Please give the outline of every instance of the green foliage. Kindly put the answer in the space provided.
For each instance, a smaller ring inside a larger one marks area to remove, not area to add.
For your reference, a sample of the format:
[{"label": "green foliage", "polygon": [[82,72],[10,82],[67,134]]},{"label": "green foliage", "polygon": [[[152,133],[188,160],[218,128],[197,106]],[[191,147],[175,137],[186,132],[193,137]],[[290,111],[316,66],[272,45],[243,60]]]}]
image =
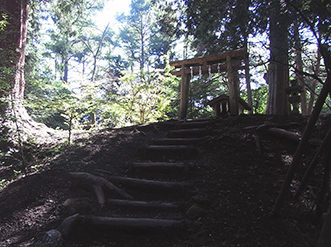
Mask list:
[{"label": "green foliage", "polygon": [[[89,90],[89,96],[86,96],[86,89],[80,86],[81,81],[77,79],[74,81],[70,79],[69,69],[71,71],[73,66],[82,65],[82,81],[101,79],[98,73],[96,62],[104,55],[100,52],[94,52],[100,48],[110,47],[108,44],[111,40],[112,33],[110,29],[105,30],[105,33],[101,35],[95,32],[96,28],[90,20],[92,13],[102,7],[104,1],[77,0],[73,1],[61,0],[47,2],[44,7],[45,12],[37,6],[34,7],[32,15],[37,18],[40,18],[41,24],[47,26],[46,34],[42,35],[46,28],[36,28],[34,34],[30,33],[30,37],[26,60],[25,72],[26,78],[25,103],[29,112],[35,120],[45,123],[48,126],[53,128],[70,129],[82,122],[83,116],[87,114],[83,111],[90,111],[98,108],[93,94],[97,92]],[[68,83],[75,83],[77,89],[74,93]],[[35,27],[39,27],[38,22],[35,18],[33,21]],[[80,91],[79,87],[84,95],[78,96],[74,94]],[[45,22],[45,20],[51,18],[52,22]]]},{"label": "green foliage", "polygon": [[26,91],[25,100],[25,106],[29,113],[32,118],[39,122],[43,123],[49,127],[55,128],[68,129],[64,122],[65,120],[62,115],[65,110],[64,104],[71,96],[71,92],[66,88],[64,83],[60,81],[58,82],[49,81],[41,79],[30,83]]},{"label": "green foliage", "polygon": [[8,19],[8,15],[7,13],[3,13],[1,14],[0,27],[0,31],[4,31],[6,26],[9,24]]},{"label": "green foliage", "polygon": [[[207,2],[201,0],[167,1],[160,10],[154,1],[144,0],[132,0],[130,14],[118,16],[122,25],[118,37],[108,26],[102,31],[98,30],[91,21],[91,14],[102,5],[102,1],[80,0],[57,0],[46,3],[50,25],[47,31],[48,39],[43,39],[41,35],[31,41],[28,52],[26,70],[26,106],[33,117],[51,127],[65,129],[70,131],[83,125],[94,125],[114,127],[178,117],[179,97],[179,79],[170,75],[164,54],[172,55],[174,42],[185,30],[187,40],[192,39],[194,48],[198,54],[205,54],[243,47],[249,34],[255,34],[259,31],[266,30],[268,20],[265,8],[268,4],[263,1],[235,1],[229,2],[212,0]],[[194,76],[191,81],[188,117],[205,117],[214,115],[206,103],[213,98],[227,92],[226,75],[216,75],[212,76]],[[264,113],[268,86],[263,85],[253,91],[253,108],[255,113]],[[121,47],[121,54],[116,54],[117,46]],[[76,70],[78,75],[74,80],[71,76]],[[34,23],[37,33],[39,27]],[[244,99],[246,94],[242,93]]]},{"label": "green foliage", "polygon": [[156,121],[160,119],[168,119],[167,113],[171,112],[170,105],[171,97],[173,93],[169,85],[175,82],[173,77],[163,73],[163,70],[155,70],[152,72],[144,74],[143,78],[139,75],[134,75],[133,73],[129,73],[122,78],[121,79],[122,84],[119,89],[120,95],[116,101],[117,104],[121,110],[123,118],[122,121],[127,124],[139,124]]},{"label": "green foliage", "polygon": [[252,101],[253,113],[258,114],[264,114],[266,111],[267,102],[268,92],[268,85],[265,84],[260,86],[256,89],[252,89]]},{"label": "green foliage", "polygon": [[[77,0],[73,1],[63,0],[56,0],[49,3],[49,7],[50,16],[54,24],[48,31],[50,41],[45,44],[47,49],[47,55],[55,61],[56,67],[56,76],[59,75],[59,79],[68,82],[70,61],[74,56],[79,57],[87,51],[81,50],[82,46],[80,44],[81,40],[79,38],[85,28],[92,27],[91,18],[91,14],[103,6],[103,1],[101,0],[96,1],[84,0]],[[78,51],[77,48],[81,48]]]},{"label": "green foliage", "polygon": [[189,99],[188,112],[187,114],[188,118],[211,117],[213,114],[212,108],[207,105],[208,102],[214,98],[220,96],[228,91],[227,86],[227,82],[223,79],[225,79],[224,74],[214,74],[213,76],[209,75],[199,76],[195,76],[191,78],[189,95]]},{"label": "green foliage", "polygon": [[167,54],[175,40],[161,32],[160,33],[161,27],[157,21],[160,14],[157,8],[148,0],[133,0],[131,4],[131,10],[129,15],[119,15],[118,20],[123,24],[120,33],[120,42],[124,51],[127,56],[130,63],[131,71],[137,64],[142,72],[150,67],[157,68],[163,68],[165,65],[160,58],[164,55]]},{"label": "green foliage", "polygon": [[[4,115],[8,106],[8,94],[10,93],[11,85],[9,82],[12,80],[15,68],[13,67],[0,66],[1,73],[0,76],[0,113],[1,117],[4,117]],[[1,54],[1,49],[0,52]]]},{"label": "green foliage", "polygon": [[6,181],[6,179],[2,179],[1,181],[0,179],[0,188],[2,188]]},{"label": "green foliage", "polygon": [[185,29],[183,25],[182,24],[183,18],[183,14],[185,11],[185,7],[182,3],[181,1],[154,1],[158,10],[158,22],[161,28],[160,29],[161,32],[171,38],[178,39],[181,35],[185,34]]},{"label": "green foliage", "polygon": [[187,29],[189,35],[193,35],[195,38],[193,46],[200,54],[211,53],[222,50],[222,51],[240,48],[245,46],[244,42],[247,41],[247,34],[253,32],[251,19],[249,17],[251,14],[246,1],[224,1],[210,0],[207,5],[206,2],[202,0],[184,0],[186,7],[185,16],[185,22]]}]

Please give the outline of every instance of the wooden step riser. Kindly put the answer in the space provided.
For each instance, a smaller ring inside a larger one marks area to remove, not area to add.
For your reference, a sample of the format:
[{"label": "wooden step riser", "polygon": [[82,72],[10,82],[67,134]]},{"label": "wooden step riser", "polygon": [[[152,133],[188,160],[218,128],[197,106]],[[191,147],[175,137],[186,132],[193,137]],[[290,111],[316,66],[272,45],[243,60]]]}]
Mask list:
[{"label": "wooden step riser", "polygon": [[71,219],[69,217],[63,221],[59,227],[59,231],[63,234],[62,235],[65,239],[69,239],[73,238],[77,239],[88,239],[93,238],[99,235],[105,237],[104,233],[111,238],[112,234],[110,234],[110,231],[113,231],[117,233],[121,232],[126,234],[143,233],[148,233],[153,230],[154,234],[161,234],[165,231],[177,231],[185,228],[185,224],[181,220],[173,219],[136,218],[114,218],[110,217],[90,216],[83,216],[79,215]]},{"label": "wooden step riser", "polygon": [[168,130],[170,129],[174,130],[175,129],[183,129],[202,128],[214,128],[216,122],[215,120],[205,119],[194,119],[196,120],[178,121],[172,121],[161,123],[161,126]]},{"label": "wooden step riser", "polygon": [[141,209],[157,209],[168,210],[179,209],[179,205],[174,203],[169,202],[155,201],[138,201],[124,200],[112,199],[108,199],[107,202],[107,206],[115,206],[128,208]]},{"label": "wooden step riser", "polygon": [[198,154],[198,150],[196,148],[188,146],[185,147],[176,145],[161,146],[157,145],[152,145],[154,146],[149,146],[141,149],[138,151],[136,155],[142,160],[158,161],[179,160],[188,160],[196,158]]},{"label": "wooden step riser", "polygon": [[148,230],[149,229],[175,228],[184,226],[182,222],[177,220],[154,219],[144,218],[116,218],[100,217],[96,217],[82,216],[81,221],[84,224],[99,225],[103,226],[103,225],[116,230],[121,229],[140,229],[140,230],[144,229]]},{"label": "wooden step riser", "polygon": [[215,125],[212,123],[207,122],[209,123],[192,123],[186,122],[188,123],[185,123],[177,125],[177,129],[187,129],[204,128],[214,128]]},{"label": "wooden step riser", "polygon": [[152,161],[165,161],[174,160],[178,161],[191,160],[196,158],[198,154],[198,152],[196,151],[186,151],[178,152],[158,151],[154,151],[148,150],[150,151],[144,151],[146,152],[140,154],[139,157],[142,159],[144,159]]},{"label": "wooden step riser", "polygon": [[133,163],[130,170],[133,172],[136,171],[150,172],[165,173],[179,173],[177,172],[183,173],[187,173],[192,169],[192,165],[188,163],[168,163],[156,162],[154,163],[150,162],[148,163]]},{"label": "wooden step riser", "polygon": [[201,129],[191,129],[189,130],[173,130],[168,132],[167,137],[172,138],[199,138],[209,136],[207,135],[211,132],[209,130]]},{"label": "wooden step riser", "polygon": [[152,180],[140,179],[124,177],[118,177],[114,176],[109,178],[110,181],[125,188],[129,188],[132,189],[145,191],[150,192],[159,192],[174,191],[178,191],[183,190],[188,188],[188,184],[187,183],[177,182],[172,182],[156,181]]},{"label": "wooden step riser", "polygon": [[204,137],[200,138],[167,138],[156,140],[153,141],[153,144],[156,145],[194,145],[202,142],[207,138],[203,138]]}]

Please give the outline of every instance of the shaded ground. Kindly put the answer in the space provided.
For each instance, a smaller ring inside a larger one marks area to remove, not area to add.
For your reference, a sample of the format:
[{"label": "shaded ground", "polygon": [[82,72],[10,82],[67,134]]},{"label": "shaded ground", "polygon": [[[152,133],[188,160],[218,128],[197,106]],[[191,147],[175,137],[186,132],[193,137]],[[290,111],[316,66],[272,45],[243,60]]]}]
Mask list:
[{"label": "shaded ground", "polygon": [[[70,239],[64,242],[64,246],[178,246],[228,246],[292,246],[312,246],[316,244],[321,227],[322,221],[316,212],[316,203],[322,183],[323,171],[320,164],[300,200],[288,198],[278,218],[270,216],[271,212],[297,144],[262,131],[257,132],[257,127],[267,122],[272,122],[288,130],[302,133],[307,119],[301,117],[281,118],[270,118],[266,116],[240,116],[216,121],[215,130],[206,141],[198,145],[199,155],[193,159],[196,169],[187,174],[158,175],[158,179],[166,181],[174,179],[178,181],[189,181],[193,186],[191,190],[179,198],[175,195],[166,195],[166,199],[172,201],[180,200],[183,204],[181,214],[187,223],[186,227],[180,231],[173,232],[133,233],[95,231],[91,229],[79,231]],[[165,136],[168,130],[172,128],[176,121],[150,125],[114,130],[101,131],[75,141],[72,146],[34,152],[34,157],[39,159],[39,163],[31,163],[26,175],[11,184],[0,192],[0,246],[29,246],[41,238],[46,231],[56,228],[66,216],[63,212],[62,205],[66,199],[86,196],[93,197],[92,193],[75,188],[68,173],[74,171],[94,172],[98,169],[106,170],[114,175],[128,176],[130,165],[141,156],[142,148],[153,140]],[[303,161],[304,165],[295,177],[291,190],[295,190],[317,147],[312,143],[307,148]],[[314,143],[318,143],[324,137],[331,120],[330,116],[323,116],[314,129]],[[116,209],[101,209],[96,206],[88,213],[98,215],[122,216],[123,212]],[[14,173],[12,169],[2,166],[0,170],[0,180],[10,180]],[[178,214],[164,214],[160,212],[134,212],[143,216],[152,214],[156,218],[160,217],[179,218]],[[261,142],[261,153],[257,152],[255,133]],[[325,204],[319,203],[320,209],[325,210]],[[132,212],[125,212],[130,217]],[[107,197],[115,196],[108,193]]]}]

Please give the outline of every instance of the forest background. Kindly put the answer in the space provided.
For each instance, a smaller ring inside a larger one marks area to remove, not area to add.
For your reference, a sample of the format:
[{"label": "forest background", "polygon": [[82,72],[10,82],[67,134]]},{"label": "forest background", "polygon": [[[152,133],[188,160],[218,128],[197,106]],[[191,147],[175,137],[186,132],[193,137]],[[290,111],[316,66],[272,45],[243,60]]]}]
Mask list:
[{"label": "forest background", "polygon": [[[327,76],[323,55],[320,50],[322,45],[329,47],[330,39],[330,4],[327,0],[309,1],[281,1],[239,0],[230,2],[213,0],[207,1],[190,0],[176,1],[166,1],[132,0],[129,12],[117,15],[118,29],[108,24],[102,30],[95,23],[95,18],[102,10],[107,0],[55,0],[53,1],[24,1],[20,4],[29,4],[29,17],[25,50],[24,79],[24,105],[28,113],[35,121],[43,123],[52,128],[65,129],[99,127],[118,127],[174,118],[178,117],[180,80],[170,73],[169,61],[217,53],[242,48],[247,49],[249,56],[252,89],[249,94],[244,82],[244,71],[239,71],[238,75],[240,96],[247,101],[251,93],[252,113],[289,114],[290,110],[286,90],[291,80],[296,79],[301,87],[301,100],[300,113],[307,115],[311,112],[316,98]],[[188,118],[209,117],[213,115],[212,110],[207,104],[212,98],[228,92],[226,73],[192,76],[189,97]],[[7,65],[2,64],[1,92],[10,92],[11,86],[7,78],[13,71]],[[1,33],[6,34],[10,30],[12,18],[6,11],[6,3],[1,9]],[[1,105],[10,105],[7,93],[2,93]],[[327,104],[323,112],[330,112]]]},{"label": "forest background", "polygon": [[[178,118],[180,95],[180,79],[172,75],[169,61],[209,55],[239,49],[247,49],[251,71],[239,70],[237,75],[240,96],[251,105],[253,114],[288,115],[293,113],[289,96],[291,83],[295,80],[298,84],[293,103],[301,102],[297,114],[311,115],[291,165],[272,213],[277,214],[290,184],[303,147],[307,144],[313,127],[322,108],[322,113],[329,113],[331,58],[330,29],[331,5],[329,0],[237,0],[231,1],[209,0],[131,0],[129,12],[117,15],[118,25],[109,24],[101,27],[96,25],[95,19],[107,1],[103,0],[0,0],[0,169],[6,175],[0,178],[0,189],[5,188],[14,181],[48,168],[51,160],[69,146],[72,129],[80,130],[76,136],[84,141],[75,143],[80,150],[92,138],[84,130],[112,128]],[[212,109],[206,103],[213,98],[228,92],[227,73],[201,74],[191,77],[187,118],[213,117]],[[246,74],[250,74],[251,88],[246,87]],[[112,155],[116,150],[112,145],[107,145]],[[67,167],[68,155],[62,166]]]}]

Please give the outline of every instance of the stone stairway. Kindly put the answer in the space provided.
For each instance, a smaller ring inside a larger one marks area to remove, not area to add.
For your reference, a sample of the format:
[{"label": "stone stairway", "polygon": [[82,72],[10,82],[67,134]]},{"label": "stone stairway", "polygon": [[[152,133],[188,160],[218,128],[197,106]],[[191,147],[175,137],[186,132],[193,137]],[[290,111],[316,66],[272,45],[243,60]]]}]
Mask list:
[{"label": "stone stairway", "polygon": [[[212,120],[193,120],[191,121],[181,121],[166,123],[168,131],[166,137],[153,140],[149,145],[140,149],[136,156],[136,160],[131,164],[126,176],[113,176],[106,171],[96,171],[97,175],[108,180],[114,185],[133,197],[122,198],[104,199],[104,206],[108,211],[107,215],[99,216],[79,214],[72,215],[65,219],[58,228],[64,237],[68,237],[71,233],[73,225],[88,226],[96,229],[117,230],[123,230],[126,232],[131,232],[139,231],[139,233],[152,231],[156,234],[161,231],[174,231],[176,232],[185,231],[187,222],[185,211],[188,208],[184,205],[189,199],[192,190],[189,175],[193,173],[196,165],[195,161],[199,154],[198,146],[210,135],[213,130],[214,124]],[[99,190],[93,186],[95,191]],[[96,193],[98,199],[98,193]]]}]

